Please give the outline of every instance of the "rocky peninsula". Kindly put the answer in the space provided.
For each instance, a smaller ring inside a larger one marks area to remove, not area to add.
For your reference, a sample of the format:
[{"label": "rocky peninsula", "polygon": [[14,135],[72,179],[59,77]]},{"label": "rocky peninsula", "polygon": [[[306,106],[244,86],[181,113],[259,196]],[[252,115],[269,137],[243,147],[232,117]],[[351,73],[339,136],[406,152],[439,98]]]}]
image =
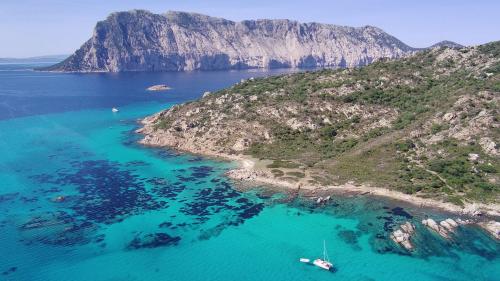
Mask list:
[{"label": "rocky peninsula", "polygon": [[[424,207],[439,208],[471,217],[486,216],[496,219],[500,216],[499,193],[499,152],[496,140],[500,139],[498,116],[499,89],[500,41],[484,45],[459,49],[443,47],[421,52],[404,59],[378,62],[360,69],[325,70],[243,81],[229,88],[206,95],[199,100],[176,106],[141,120],[144,127],[137,131],[145,135],[140,143],[153,146],[165,146],[188,152],[240,161],[240,168],[228,172],[228,176],[236,180],[311,192],[328,191],[341,193],[349,192],[394,198]],[[448,229],[449,221],[438,227]]]}]

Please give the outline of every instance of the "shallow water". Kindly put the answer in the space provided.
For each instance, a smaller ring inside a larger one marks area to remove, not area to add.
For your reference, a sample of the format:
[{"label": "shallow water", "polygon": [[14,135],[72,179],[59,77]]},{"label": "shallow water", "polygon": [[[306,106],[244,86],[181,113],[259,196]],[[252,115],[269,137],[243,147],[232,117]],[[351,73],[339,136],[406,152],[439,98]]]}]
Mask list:
[{"label": "shallow water", "polygon": [[[245,193],[237,192],[222,174],[233,165],[167,150],[146,148],[136,144],[137,119],[177,103],[199,97],[204,91],[222,88],[247,77],[272,74],[260,71],[168,73],[90,74],[60,74],[31,72],[10,67],[0,72],[0,210],[0,280],[497,280],[500,275],[499,243],[475,227],[461,227],[451,241],[445,241],[420,226],[418,222],[427,214],[440,219],[444,214],[399,206],[394,202],[364,197],[336,198],[327,205],[320,207],[300,198],[291,202],[283,202],[279,194],[272,197],[261,194],[259,189]],[[416,252],[409,254],[392,243],[387,237],[393,228],[408,219],[417,223]],[[300,257],[315,258],[321,256],[324,239],[337,271],[331,273],[297,262]],[[148,86],[165,82],[173,87],[173,91],[149,93],[143,90]],[[113,114],[110,109],[113,105],[120,107],[120,112]]]}]

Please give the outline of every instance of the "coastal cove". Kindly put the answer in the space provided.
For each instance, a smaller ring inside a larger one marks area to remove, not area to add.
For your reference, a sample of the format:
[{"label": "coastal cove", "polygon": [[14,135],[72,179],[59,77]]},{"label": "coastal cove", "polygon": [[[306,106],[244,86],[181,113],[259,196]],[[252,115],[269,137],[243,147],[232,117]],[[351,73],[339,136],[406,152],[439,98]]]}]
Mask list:
[{"label": "coastal cove", "polygon": [[[282,190],[270,190],[261,183],[249,184],[243,191],[225,175],[238,167],[238,162],[219,160],[169,149],[148,147],[139,143],[143,136],[135,132],[142,126],[139,121],[166,108],[201,97],[204,92],[226,88],[242,79],[279,74],[280,70],[174,73],[64,74],[14,70],[0,70],[0,154],[0,246],[5,257],[0,260],[0,280],[219,280],[282,280],[495,280],[500,274],[500,244],[476,225],[459,226],[450,240],[444,239],[421,224],[422,219],[442,220],[455,214],[434,209],[421,208],[389,199],[362,195],[357,192],[342,196],[334,196],[327,202],[318,205],[310,195],[291,196]],[[390,234],[408,220],[416,226],[415,251],[409,253],[390,239]],[[336,269],[333,274],[299,262],[300,257],[316,258],[321,256],[323,239]],[[146,92],[145,88],[162,83],[172,87],[167,93]],[[120,108],[118,113],[111,112],[112,107]]]},{"label": "coastal cove", "polygon": [[[492,219],[498,219],[500,216],[500,206],[496,204],[469,203],[464,206],[459,206],[431,198],[424,198],[409,194],[405,194],[397,191],[381,187],[377,187],[368,185],[357,185],[352,182],[340,185],[313,185],[302,180],[296,181],[291,181],[288,179],[278,179],[273,173],[273,169],[267,167],[274,161],[266,159],[257,159],[249,155],[220,153],[215,152],[211,149],[202,149],[190,143],[176,143],[176,140],[159,132],[154,129],[154,125],[157,120],[157,114],[141,120],[143,127],[137,130],[137,133],[145,135],[139,142],[144,145],[152,147],[169,147],[184,152],[211,158],[212,159],[222,159],[238,163],[238,167],[230,170],[226,173],[226,176],[246,186],[261,185],[266,185],[270,187],[275,187],[290,193],[304,193],[312,197],[331,193],[341,195],[346,194],[350,195],[352,194],[371,195],[377,197],[386,197],[394,200],[408,203],[417,207],[439,209],[460,216],[467,216],[472,217],[480,211],[482,215],[486,215]],[[306,170],[288,169],[291,172],[306,172]]]}]

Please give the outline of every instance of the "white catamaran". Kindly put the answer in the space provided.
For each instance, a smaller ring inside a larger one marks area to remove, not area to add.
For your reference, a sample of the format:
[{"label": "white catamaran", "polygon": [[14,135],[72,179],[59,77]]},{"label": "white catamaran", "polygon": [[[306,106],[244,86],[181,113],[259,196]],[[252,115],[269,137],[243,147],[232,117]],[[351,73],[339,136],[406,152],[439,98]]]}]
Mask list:
[{"label": "white catamaran", "polygon": [[333,268],[333,264],[329,261],[329,258],[326,249],[326,243],[324,240],[323,254],[323,259],[317,258],[319,259],[314,260],[313,263],[314,265],[326,270],[330,270]]}]

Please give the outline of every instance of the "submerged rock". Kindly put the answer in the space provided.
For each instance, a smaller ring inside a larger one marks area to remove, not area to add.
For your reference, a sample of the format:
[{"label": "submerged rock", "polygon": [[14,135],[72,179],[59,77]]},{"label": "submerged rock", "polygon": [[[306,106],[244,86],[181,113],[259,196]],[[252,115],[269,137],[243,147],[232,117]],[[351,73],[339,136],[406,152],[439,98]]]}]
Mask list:
[{"label": "submerged rock", "polygon": [[129,244],[127,247],[129,249],[152,248],[173,245],[177,245],[182,238],[178,236],[171,236],[166,233],[151,233],[153,234],[140,235],[136,236]]},{"label": "submerged rock", "polygon": [[402,246],[407,250],[410,251],[414,250],[414,247],[410,240],[415,231],[415,226],[410,223],[411,222],[406,222],[405,224],[401,225],[399,229],[395,230],[390,236],[393,241],[398,244]]}]

